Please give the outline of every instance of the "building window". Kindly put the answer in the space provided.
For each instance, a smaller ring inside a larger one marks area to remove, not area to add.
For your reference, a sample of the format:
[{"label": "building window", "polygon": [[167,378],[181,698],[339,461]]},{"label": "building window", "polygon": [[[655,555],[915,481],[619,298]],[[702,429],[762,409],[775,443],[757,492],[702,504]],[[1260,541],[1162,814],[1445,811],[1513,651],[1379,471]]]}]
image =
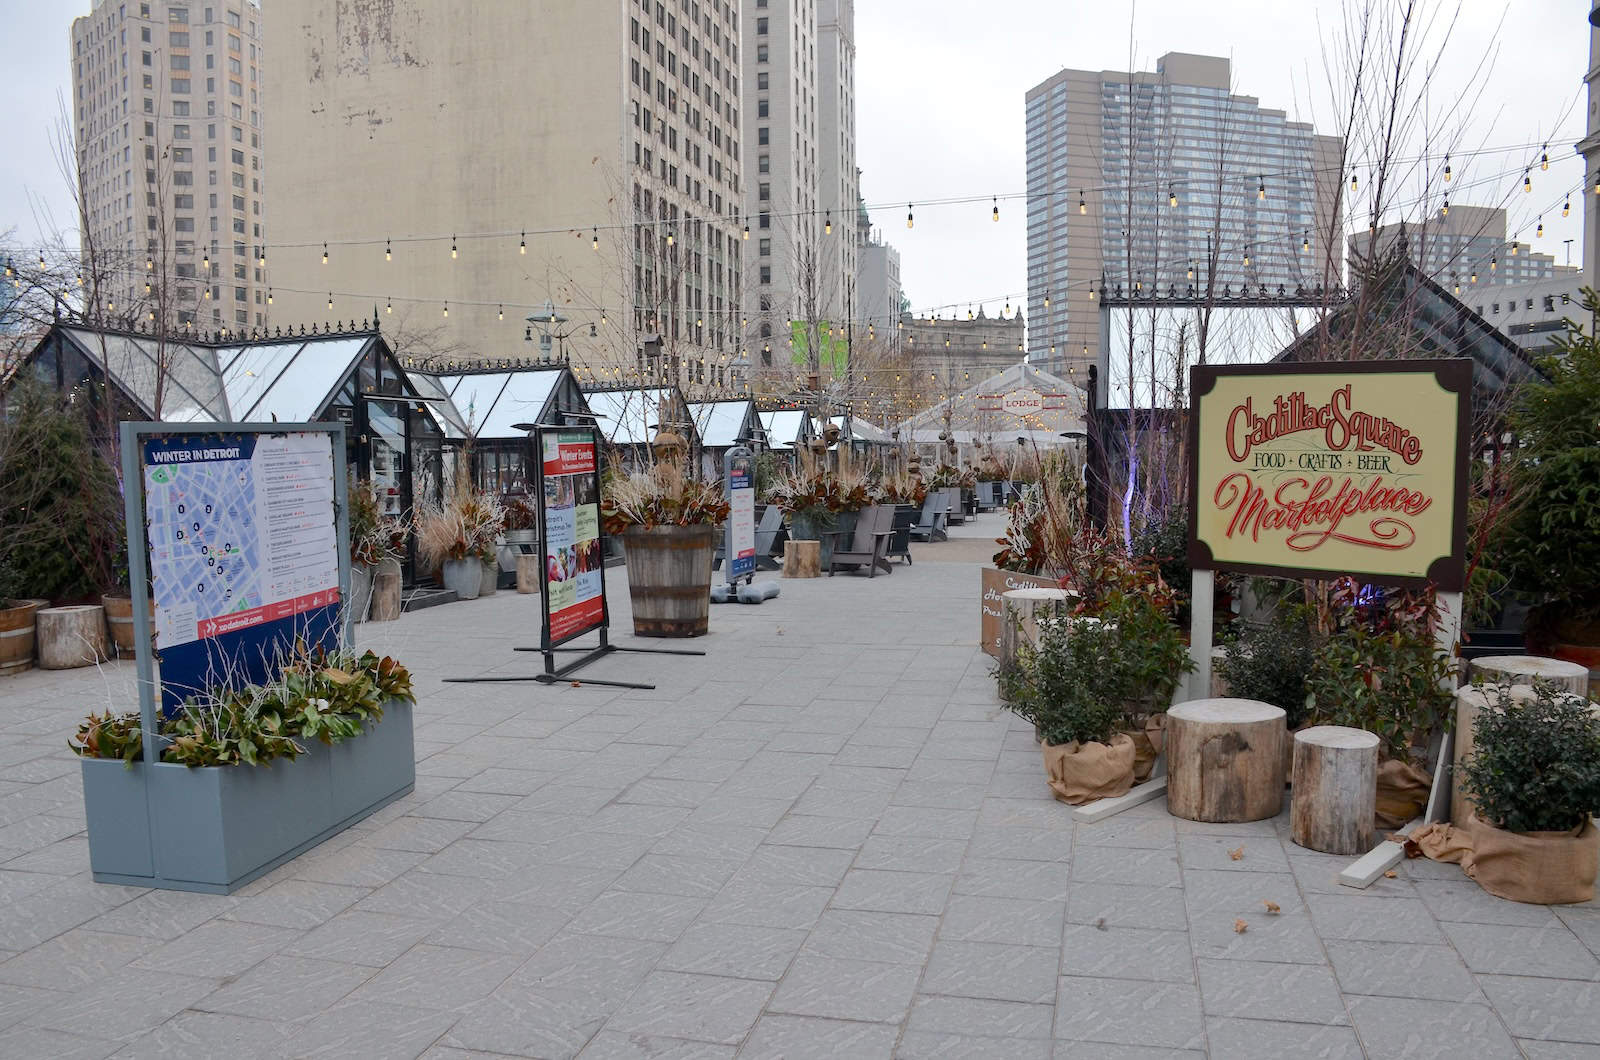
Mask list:
[{"label": "building window", "polygon": [[759,269],[759,282],[762,284],[770,284],[772,281],[772,270],[770,265],[761,265]]},{"label": "building window", "polygon": [[757,17],[756,33],[760,36],[766,36],[769,32],[769,19],[766,17]]},{"label": "building window", "polygon": [[767,146],[770,141],[769,127],[758,127],[758,145]]}]

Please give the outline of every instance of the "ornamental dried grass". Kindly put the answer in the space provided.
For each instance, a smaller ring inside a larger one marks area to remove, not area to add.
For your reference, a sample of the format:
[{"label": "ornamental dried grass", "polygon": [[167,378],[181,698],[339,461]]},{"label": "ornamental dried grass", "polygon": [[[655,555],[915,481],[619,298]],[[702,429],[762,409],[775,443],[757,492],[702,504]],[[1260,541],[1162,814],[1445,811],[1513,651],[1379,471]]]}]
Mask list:
[{"label": "ornamental dried grass", "polygon": [[650,529],[662,526],[682,526],[719,523],[726,519],[729,509],[720,483],[687,477],[674,462],[661,462],[647,470],[613,477],[606,481],[601,512],[607,534],[619,535],[631,529]]}]

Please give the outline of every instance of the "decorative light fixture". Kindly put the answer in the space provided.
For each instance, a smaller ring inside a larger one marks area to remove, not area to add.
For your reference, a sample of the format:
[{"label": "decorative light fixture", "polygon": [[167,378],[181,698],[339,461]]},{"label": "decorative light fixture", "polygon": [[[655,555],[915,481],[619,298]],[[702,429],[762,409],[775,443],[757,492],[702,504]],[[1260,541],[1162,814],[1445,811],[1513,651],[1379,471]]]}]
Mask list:
[{"label": "decorative light fixture", "polygon": [[[148,272],[153,270],[153,257],[147,254],[146,267]],[[41,253],[40,262],[40,267],[44,268],[44,260]],[[8,275],[10,274],[10,270],[8,266]]]},{"label": "decorative light fixture", "polygon": [[386,314],[392,314],[392,298],[390,299],[386,299]]},{"label": "decorative light fixture", "polygon": [[1251,264],[1250,248],[1248,244],[1247,244],[1244,251],[1243,262],[1244,266],[1248,268]]},{"label": "decorative light fixture", "polygon": [[1096,298],[1096,292],[1092,280],[1089,285],[1088,294],[1088,299],[1093,302]]},{"label": "decorative light fixture", "polygon": [[1541,170],[1547,171],[1549,167],[1547,144],[1542,146],[1541,155]]},{"label": "decorative light fixture", "polygon": [[1538,220],[1536,231],[1536,238],[1543,238],[1544,232],[1542,222],[1542,214]]},{"label": "decorative light fixture", "polygon": [[498,319],[502,321],[504,318],[503,305],[498,306]]},{"label": "decorative light fixture", "polygon": [[328,310],[332,311],[333,307],[333,299],[331,291],[328,296],[327,305]]},{"label": "decorative light fixture", "polygon": [[825,234],[831,235],[832,231],[831,213],[831,209],[825,212]]},{"label": "decorative light fixture", "polygon": [[1449,212],[1449,204],[1448,195],[1446,194],[1443,199],[1441,214],[1442,217],[1447,217]]},{"label": "decorative light fixture", "polygon": [[1530,172],[1525,168],[1523,190],[1527,193],[1531,193],[1532,189]]},{"label": "decorative light fixture", "polygon": [[1307,231],[1303,232],[1302,253],[1309,253],[1310,249],[1308,229]]},{"label": "decorative light fixture", "polygon": [[448,301],[446,300],[443,304],[443,317],[447,320],[449,316],[449,312]]},{"label": "decorative light fixture", "polygon": [[1175,186],[1169,184],[1169,207],[1177,208],[1178,202],[1178,198],[1175,191]]},{"label": "decorative light fixture", "polygon": [[1461,292],[1461,288],[1458,276],[1452,272],[1452,279],[1454,287],[1454,293],[1458,296]]},{"label": "decorative light fixture", "polygon": [[999,221],[999,214],[997,196],[993,199],[992,219],[995,223]]},{"label": "decorative light fixture", "polygon": [[1490,271],[1493,275],[1497,270],[1497,257],[1492,255],[1490,265]]},{"label": "decorative light fixture", "polygon": [[1192,259],[1189,262],[1187,272],[1187,280],[1194,280],[1194,263]]},{"label": "decorative light fixture", "polygon": [[1444,180],[1447,184],[1451,181],[1452,173],[1448,152],[1445,156],[1444,174]]},{"label": "decorative light fixture", "polygon": [[203,267],[205,270],[207,275],[210,275],[211,270],[208,253],[203,253]]},{"label": "decorative light fixture", "polygon": [[1080,215],[1084,215],[1087,211],[1084,193],[1080,189],[1080,200],[1078,206]]},{"label": "decorative light fixture", "polygon": [[451,256],[452,260],[457,260],[458,254],[455,235],[452,235],[452,239]]},{"label": "decorative light fixture", "polygon": [[750,238],[750,230],[748,222],[744,222],[743,228],[742,239],[746,241]]},{"label": "decorative light fixture", "polygon": [[386,238],[385,257],[386,262],[392,260],[392,248],[391,241]]},{"label": "decorative light fixture", "polygon": [[674,234],[669,228],[666,238],[666,243],[668,247],[674,246],[675,242]]},{"label": "decorative light fixture", "polygon": [[1356,170],[1353,168],[1351,173],[1350,184],[1351,192],[1356,193],[1358,189],[1358,178]]},{"label": "decorative light fixture", "polygon": [[1570,210],[1570,192],[1564,201],[1562,212],[1562,217],[1568,217]]},{"label": "decorative light fixture", "polygon": [[1470,282],[1474,284],[1478,283],[1478,274],[1475,266],[1470,273]]},{"label": "decorative light fixture", "polygon": [[1266,198],[1266,192],[1264,182],[1264,177],[1258,176],[1258,201],[1264,201]]},{"label": "decorative light fixture", "polygon": [[519,255],[526,255],[526,246],[525,231],[520,232],[519,251]]},{"label": "decorative light fixture", "polygon": [[323,265],[327,265],[329,260],[328,245],[325,241],[321,260]]},{"label": "decorative light fixture", "polygon": [[269,288],[267,301],[268,305],[272,305],[274,300],[273,295],[273,290],[270,286]]},{"label": "decorative light fixture", "polygon": [[1051,301],[1049,292],[1047,291],[1044,296],[1043,303],[1044,307],[1048,309]]},{"label": "decorative light fixture", "polygon": [[914,226],[913,204],[908,204],[908,212],[906,222],[906,227],[911,230]]}]

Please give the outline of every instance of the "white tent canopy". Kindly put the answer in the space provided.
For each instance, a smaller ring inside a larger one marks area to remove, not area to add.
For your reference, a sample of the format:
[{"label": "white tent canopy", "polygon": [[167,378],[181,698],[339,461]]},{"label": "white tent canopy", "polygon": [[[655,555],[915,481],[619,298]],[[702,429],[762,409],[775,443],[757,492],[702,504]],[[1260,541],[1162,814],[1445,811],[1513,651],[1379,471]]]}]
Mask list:
[{"label": "white tent canopy", "polygon": [[1023,436],[1040,446],[1064,444],[1063,432],[1084,432],[1086,419],[1086,400],[1083,391],[1074,384],[1028,364],[1016,364],[922,411],[907,421],[903,429],[908,441],[919,443],[936,442],[947,427],[958,443],[1007,442]]},{"label": "white tent canopy", "polygon": [[808,440],[812,433],[809,413],[804,410],[780,410],[759,413],[762,425],[767,434],[769,448],[790,448],[801,442]]},{"label": "white tent canopy", "polygon": [[717,401],[693,402],[689,404],[690,414],[699,432],[703,447],[721,449],[738,445],[745,434],[754,408],[753,402],[749,398]]}]

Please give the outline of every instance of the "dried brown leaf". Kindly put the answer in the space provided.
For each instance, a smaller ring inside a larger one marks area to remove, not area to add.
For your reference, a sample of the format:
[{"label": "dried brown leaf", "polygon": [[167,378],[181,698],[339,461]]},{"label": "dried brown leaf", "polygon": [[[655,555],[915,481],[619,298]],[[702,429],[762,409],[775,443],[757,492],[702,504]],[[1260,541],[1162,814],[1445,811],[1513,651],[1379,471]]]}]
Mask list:
[{"label": "dried brown leaf", "polygon": [[1264,900],[1264,904],[1266,911],[1269,915],[1278,915],[1281,911],[1279,904],[1270,900]]},{"label": "dried brown leaf", "polygon": [[1240,918],[1235,920],[1233,928],[1235,933],[1243,934],[1248,930],[1248,924],[1244,919]]},{"label": "dried brown leaf", "polygon": [[1244,855],[1244,848],[1241,844],[1241,846],[1227,852],[1231,860],[1238,861],[1243,859]]}]

